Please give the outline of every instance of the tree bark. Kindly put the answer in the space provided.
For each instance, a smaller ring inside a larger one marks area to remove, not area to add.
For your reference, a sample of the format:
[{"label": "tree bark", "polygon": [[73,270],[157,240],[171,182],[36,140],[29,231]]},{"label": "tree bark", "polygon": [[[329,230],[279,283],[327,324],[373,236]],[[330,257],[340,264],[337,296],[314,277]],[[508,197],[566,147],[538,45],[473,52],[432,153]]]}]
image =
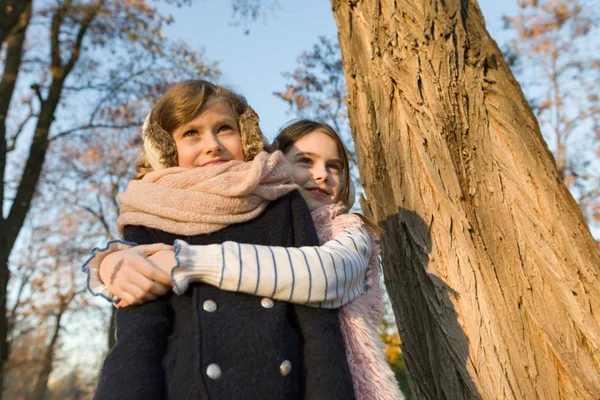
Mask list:
[{"label": "tree bark", "polygon": [[32,0],[0,0],[0,46],[2,45],[16,25],[18,25],[22,15],[28,12],[27,9],[31,7]]},{"label": "tree bark", "polygon": [[[5,175],[7,154],[6,117],[15,87],[17,75],[21,64],[25,34],[30,20],[32,8],[31,1],[26,1],[24,9],[15,23],[11,27],[12,34],[7,39],[5,62],[4,69],[0,83],[0,177],[4,180],[0,184],[0,199],[4,204],[5,194],[4,179]],[[7,308],[7,288],[9,277],[8,259],[12,247],[11,240],[8,233],[10,226],[9,222],[4,218],[3,206],[0,206],[0,240],[0,398],[2,398],[4,367],[5,363],[8,359],[9,346],[7,340],[8,331]]]},{"label": "tree bark", "polygon": [[600,388],[600,251],[570,193],[561,182],[554,160],[541,136],[538,123],[494,40],[488,34],[476,1],[332,0],[348,87],[348,108],[362,182],[369,201],[365,208],[384,229],[382,240],[386,283],[400,329],[411,389],[418,399],[511,399],[597,399]]}]

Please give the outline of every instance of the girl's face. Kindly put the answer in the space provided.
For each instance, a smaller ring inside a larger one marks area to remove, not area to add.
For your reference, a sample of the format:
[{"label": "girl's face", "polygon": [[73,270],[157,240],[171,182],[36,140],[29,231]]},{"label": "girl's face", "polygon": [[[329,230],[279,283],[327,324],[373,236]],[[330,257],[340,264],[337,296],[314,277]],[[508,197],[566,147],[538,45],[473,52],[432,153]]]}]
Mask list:
[{"label": "girl's face", "polygon": [[300,192],[311,212],[323,206],[334,203],[340,191],[343,171],[343,163],[336,143],[330,136],[320,131],[314,131],[295,142],[293,146],[284,155],[292,167],[292,172],[295,182],[300,186]]},{"label": "girl's face", "polygon": [[228,104],[218,102],[208,108],[192,121],[176,129],[173,134],[178,154],[178,166],[186,168],[201,167],[218,164],[234,160],[244,160],[244,156],[239,128],[236,115]]}]

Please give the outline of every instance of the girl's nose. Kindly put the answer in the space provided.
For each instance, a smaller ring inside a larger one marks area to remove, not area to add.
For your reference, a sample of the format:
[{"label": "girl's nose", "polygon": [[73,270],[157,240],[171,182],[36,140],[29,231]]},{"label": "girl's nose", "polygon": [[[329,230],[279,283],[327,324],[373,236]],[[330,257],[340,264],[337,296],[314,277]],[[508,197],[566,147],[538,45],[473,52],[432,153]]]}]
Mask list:
[{"label": "girl's nose", "polygon": [[204,150],[206,154],[217,154],[222,151],[222,147],[218,138],[216,135],[207,135],[205,136],[204,145]]},{"label": "girl's nose", "polygon": [[315,180],[318,181],[326,181],[328,177],[328,173],[326,167],[325,169],[325,165],[316,164],[313,169],[313,175]]}]

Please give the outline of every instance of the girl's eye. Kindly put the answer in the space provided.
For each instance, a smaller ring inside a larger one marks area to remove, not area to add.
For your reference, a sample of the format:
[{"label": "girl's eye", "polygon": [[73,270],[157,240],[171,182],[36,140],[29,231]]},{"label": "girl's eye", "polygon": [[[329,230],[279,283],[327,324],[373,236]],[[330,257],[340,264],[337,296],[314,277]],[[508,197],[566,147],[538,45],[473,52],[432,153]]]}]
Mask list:
[{"label": "girl's eye", "polygon": [[297,160],[299,161],[297,162],[305,164],[310,164],[308,165],[312,164],[312,160],[311,159],[306,157],[303,157]]},{"label": "girl's eye", "polygon": [[193,129],[185,132],[183,136],[186,137],[196,136],[198,135],[198,131]]},{"label": "girl's eye", "polygon": [[332,163],[327,165],[327,168],[335,170],[339,172],[342,169],[340,165],[336,163]]},{"label": "girl's eye", "polygon": [[233,128],[229,125],[223,125],[219,127],[218,132],[219,133],[227,132],[232,131],[233,131]]}]

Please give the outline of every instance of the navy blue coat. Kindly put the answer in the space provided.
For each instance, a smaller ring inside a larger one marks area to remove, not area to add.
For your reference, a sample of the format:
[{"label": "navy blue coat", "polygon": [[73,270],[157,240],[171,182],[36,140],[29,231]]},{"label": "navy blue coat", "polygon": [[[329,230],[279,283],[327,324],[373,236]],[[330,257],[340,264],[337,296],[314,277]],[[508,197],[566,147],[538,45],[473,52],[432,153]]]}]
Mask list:
[{"label": "navy blue coat", "polygon": [[[239,293],[228,292],[203,284],[193,284],[183,296],[169,294],[148,304],[119,309],[117,313],[117,343],[106,358],[95,399],[123,399],[195,399],[354,399],[353,388],[336,310],[311,308],[277,301],[269,309],[261,305],[261,298]],[[152,243],[172,243],[178,237],[192,244],[208,244],[232,241],[263,245],[292,246],[319,245],[308,208],[298,193],[293,192],[271,203],[260,216],[251,221],[230,226],[212,234],[184,237],[138,226],[125,227],[125,239],[141,244]],[[262,303],[270,307],[270,300]]]}]

